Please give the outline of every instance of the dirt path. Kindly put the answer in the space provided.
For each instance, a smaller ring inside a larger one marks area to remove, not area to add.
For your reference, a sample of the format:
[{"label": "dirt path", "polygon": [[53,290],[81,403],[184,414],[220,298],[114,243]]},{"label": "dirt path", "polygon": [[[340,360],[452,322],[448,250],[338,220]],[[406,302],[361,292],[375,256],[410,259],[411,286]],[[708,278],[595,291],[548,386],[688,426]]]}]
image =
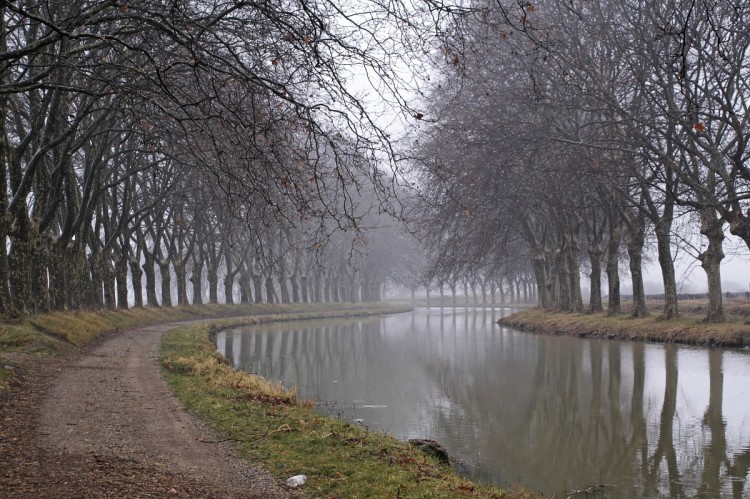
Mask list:
[{"label": "dirt path", "polygon": [[[12,389],[17,395],[24,394],[22,399],[11,400],[0,415],[5,417],[0,426],[0,453],[12,447],[18,451],[0,459],[0,497],[288,497],[289,493],[268,475],[236,457],[230,442],[217,442],[217,437],[184,412],[160,377],[157,362],[158,343],[162,333],[177,326],[163,325],[136,329],[109,336],[68,361],[65,368],[62,361],[50,360],[36,372],[29,372],[20,382],[26,390]],[[2,414],[10,407],[10,414]]]}]

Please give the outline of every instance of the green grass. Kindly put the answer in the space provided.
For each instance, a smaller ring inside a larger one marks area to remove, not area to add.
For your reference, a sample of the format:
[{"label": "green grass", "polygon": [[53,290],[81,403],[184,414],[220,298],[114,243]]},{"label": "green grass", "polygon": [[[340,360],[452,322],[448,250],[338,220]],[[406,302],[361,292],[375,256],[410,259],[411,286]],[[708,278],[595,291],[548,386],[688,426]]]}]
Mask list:
[{"label": "green grass", "polygon": [[164,378],[189,411],[218,431],[223,437],[236,441],[241,453],[281,480],[297,474],[306,474],[309,480],[302,489],[308,497],[385,497],[444,498],[467,497],[534,497],[520,487],[511,492],[475,484],[459,476],[432,457],[389,436],[318,414],[304,401],[298,401],[294,392],[284,392],[278,383],[233,370],[215,351],[215,347],[209,339],[209,332],[235,325],[276,320],[311,318],[335,315],[318,313],[268,317],[188,326],[167,333],[162,340],[160,355]]}]

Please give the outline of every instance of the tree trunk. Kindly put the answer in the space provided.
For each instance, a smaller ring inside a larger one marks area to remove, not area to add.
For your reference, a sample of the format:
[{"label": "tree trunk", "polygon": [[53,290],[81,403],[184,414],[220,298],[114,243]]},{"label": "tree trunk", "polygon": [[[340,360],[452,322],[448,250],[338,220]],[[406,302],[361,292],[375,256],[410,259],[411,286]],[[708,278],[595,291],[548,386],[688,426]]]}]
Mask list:
[{"label": "tree trunk", "polygon": [[74,245],[66,249],[67,260],[65,263],[65,278],[68,288],[68,304],[70,309],[76,309],[84,307],[87,303],[87,294],[91,284],[90,274],[84,248],[78,245]]},{"label": "tree trunk", "polygon": [[113,265],[111,252],[109,250],[101,255],[100,263],[102,271],[102,275],[104,295],[104,304],[107,309],[112,310],[117,309],[116,296],[116,272]]},{"label": "tree trunk", "polygon": [[178,305],[183,306],[188,305],[187,284],[187,274],[184,262],[178,256],[178,260],[174,262],[174,268],[176,280],[177,294]]},{"label": "tree trunk", "polygon": [[155,257],[148,253],[144,252],[144,258],[143,269],[146,279],[146,296],[148,305],[151,306],[158,307],[159,305],[156,295],[156,283],[155,268],[156,262]]},{"label": "tree trunk", "polygon": [[298,280],[296,275],[291,275],[289,279],[292,290],[292,294],[291,299],[293,303],[300,303],[300,296],[299,289]]},{"label": "tree trunk", "polygon": [[338,278],[335,277],[330,279],[330,288],[331,295],[330,297],[332,302],[340,302],[339,289],[338,282]]},{"label": "tree trunk", "polygon": [[131,256],[128,261],[130,268],[132,285],[134,296],[134,307],[143,307],[144,303],[143,298],[143,293],[142,278],[143,272],[141,268],[139,260],[135,256]]},{"label": "tree trunk", "polygon": [[608,307],[607,314],[610,316],[621,314],[621,301],[619,271],[619,252],[622,233],[622,220],[618,217],[612,217],[616,218],[610,222],[607,265],[608,287]]},{"label": "tree trunk", "polygon": [[[50,259],[48,263],[48,271],[50,280],[51,302],[52,309],[59,311],[63,310],[67,307],[68,301],[68,284],[65,270],[67,266],[66,258],[67,254],[67,245],[58,241],[53,244],[50,253]],[[4,281],[0,281],[0,286],[7,288],[7,275]],[[0,248],[1,251],[7,252],[7,248]]]},{"label": "tree trunk", "polygon": [[202,292],[203,294],[202,283],[202,266],[196,267],[194,263],[190,279],[192,286],[193,292],[193,296],[192,305],[203,305],[203,299]]},{"label": "tree trunk", "polygon": [[170,260],[162,259],[158,262],[161,278],[161,299],[162,297],[161,305],[165,307],[172,307],[171,290],[171,275],[169,261]]},{"label": "tree trunk", "polygon": [[101,258],[99,250],[90,254],[87,262],[88,266],[87,273],[91,278],[85,281],[83,273],[81,276],[84,286],[84,297],[85,307],[95,310],[101,310],[103,307],[103,283],[101,274],[102,270],[99,260]]},{"label": "tree trunk", "polygon": [[603,312],[603,306],[601,288],[601,275],[602,273],[601,260],[603,252],[597,244],[589,244],[588,253],[591,265],[590,282],[590,303],[589,307],[591,312],[594,313]]},{"label": "tree trunk", "polygon": [[301,299],[301,303],[310,303],[310,298],[308,292],[309,287],[308,278],[306,275],[300,276]]},{"label": "tree trunk", "polygon": [[642,253],[645,242],[645,229],[643,216],[639,214],[638,217],[629,228],[627,248],[633,293],[633,302],[632,317],[643,317],[649,314],[646,305],[642,269]]},{"label": "tree trunk", "polygon": [[14,301],[14,307],[20,314],[26,314],[29,310],[31,306],[30,273],[30,262],[32,250],[29,238],[29,224],[28,217],[24,214],[16,224],[18,228],[10,234],[9,272],[9,279],[10,293]]},{"label": "tree trunk", "polygon": [[[533,256],[532,265],[539,292],[539,305],[543,308],[550,308],[550,297],[548,292],[547,283],[546,267],[543,254],[538,253]],[[510,285],[509,290],[510,295],[509,299],[512,304],[513,300],[513,293],[511,279],[508,277],[507,279]]]},{"label": "tree trunk", "polygon": [[724,237],[722,222],[717,217],[713,209],[702,209],[701,214],[701,234],[707,237],[708,241],[707,249],[699,255],[700,262],[707,275],[709,305],[705,322],[725,322],[725,317],[723,309],[720,264],[725,255],[722,248]]},{"label": "tree trunk", "polygon": [[[3,162],[10,157],[7,131],[6,130],[9,94],[0,94],[0,101],[0,313],[7,316],[17,315],[12,301],[8,284],[9,280],[9,266],[7,246],[7,242],[11,223],[6,212],[8,201],[8,166]],[[7,52],[6,31],[0,33],[0,51]],[[0,9],[0,13],[5,21],[5,3]],[[59,310],[62,305],[56,299],[55,306]],[[2,77],[1,81],[5,82],[6,78]],[[53,293],[57,291],[54,287]]]},{"label": "tree trunk", "polygon": [[250,276],[245,270],[240,273],[240,279],[239,283],[240,291],[240,303],[245,304],[251,303],[252,299],[251,282]]},{"label": "tree trunk", "polygon": [[214,304],[218,304],[218,270],[215,265],[210,262],[207,270],[207,278],[209,285],[209,303]]},{"label": "tree trunk", "polygon": [[[571,281],[571,271],[568,264],[568,249],[564,246],[556,256],[557,272],[558,276],[557,280],[559,289],[558,298],[558,306],[561,310],[568,311],[572,311],[572,298],[570,285]],[[520,284],[521,280],[520,275],[516,282],[516,295],[519,302],[521,301]]]},{"label": "tree trunk", "polygon": [[[581,289],[580,270],[580,249],[578,243],[578,231],[574,231],[572,238],[568,242],[567,261],[567,265],[569,273],[570,299],[570,310],[579,313],[583,311],[583,301]],[[524,279],[524,302],[528,302],[528,292],[526,279]]]},{"label": "tree trunk", "polygon": [[253,282],[254,292],[254,303],[263,303],[263,290],[262,292],[263,284],[263,279],[261,275],[257,274],[250,274]]},{"label": "tree trunk", "polygon": [[275,297],[275,292],[274,285],[272,277],[267,277],[265,282],[266,288],[267,303],[272,304],[276,302]]},{"label": "tree trunk", "polygon": [[233,293],[234,285],[234,274],[228,271],[225,276],[223,282],[224,286],[225,302],[227,304],[234,304],[234,297]]},{"label": "tree trunk", "polygon": [[127,250],[123,249],[121,254],[116,263],[115,268],[115,273],[117,293],[117,308],[125,310],[128,309],[128,286],[127,281],[128,261]]},{"label": "tree trunk", "polygon": [[286,274],[283,270],[279,276],[279,286],[281,298],[281,303],[285,303],[285,304],[290,302],[290,298],[287,283],[287,279]]},{"label": "tree trunk", "polygon": [[521,293],[520,288],[520,278],[517,278],[515,282],[516,282],[516,298],[519,303],[520,303],[521,299],[520,294]]},{"label": "tree trunk", "polygon": [[321,276],[320,272],[316,272],[314,276],[313,283],[313,292],[314,300],[317,304],[321,302]]},{"label": "tree trunk", "polygon": [[664,287],[664,303],[663,316],[666,320],[678,317],[678,310],[675,271],[671,251],[671,238],[670,231],[671,222],[660,221],[655,228],[655,232],[657,240],[657,244],[658,260],[660,265]]}]

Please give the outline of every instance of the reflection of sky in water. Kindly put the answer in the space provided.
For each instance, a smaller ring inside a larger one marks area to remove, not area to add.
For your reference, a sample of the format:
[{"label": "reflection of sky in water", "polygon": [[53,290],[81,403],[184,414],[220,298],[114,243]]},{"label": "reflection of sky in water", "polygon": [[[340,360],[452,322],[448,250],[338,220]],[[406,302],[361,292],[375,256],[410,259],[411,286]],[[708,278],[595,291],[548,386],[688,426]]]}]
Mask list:
[{"label": "reflection of sky in water", "polygon": [[301,396],[328,402],[321,410],[403,438],[421,437],[438,439],[477,479],[502,484],[519,481],[537,490],[560,495],[564,490],[600,481],[617,486],[606,497],[750,497],[750,487],[744,482],[750,462],[750,355],[745,352],[535,335],[505,329],[493,324],[503,311],[476,309],[419,309],[413,313],[360,320],[339,320],[281,323],[217,334],[217,347],[237,366],[299,387]]}]

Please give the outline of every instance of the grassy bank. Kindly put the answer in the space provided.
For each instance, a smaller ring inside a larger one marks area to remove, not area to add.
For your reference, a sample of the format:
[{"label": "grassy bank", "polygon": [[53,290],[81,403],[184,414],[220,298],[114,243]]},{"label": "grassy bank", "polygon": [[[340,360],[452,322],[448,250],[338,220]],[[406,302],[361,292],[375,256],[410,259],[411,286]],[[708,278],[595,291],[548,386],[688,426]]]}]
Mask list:
[{"label": "grassy bank", "polygon": [[[0,323],[0,352],[12,351],[53,353],[84,345],[101,335],[108,332],[142,326],[178,321],[251,315],[277,314],[362,308],[363,304],[331,303],[318,303],[314,304],[253,304],[231,305],[214,304],[179,307],[144,307],[127,310],[115,310],[100,312],[85,311],[67,312],[56,312]],[[368,308],[386,307],[386,304],[367,304]]]},{"label": "grassy bank", "polygon": [[[19,369],[33,369],[34,356],[59,354],[85,345],[106,333],[131,328],[170,322],[215,318],[310,312],[324,313],[365,307],[371,310],[381,311],[391,307],[384,303],[353,304],[345,303],[316,303],[312,304],[248,304],[230,305],[214,304],[180,307],[144,307],[127,310],[58,312],[0,322],[0,390],[4,389]],[[23,360],[19,363],[18,352]]]},{"label": "grassy bank", "polygon": [[701,304],[690,303],[682,307],[682,316],[673,320],[662,320],[656,313],[642,318],[633,318],[626,314],[610,317],[604,314],[569,313],[531,309],[514,314],[498,321],[500,324],[528,331],[549,334],[660,342],[671,342],[702,346],[714,346],[741,347],[750,346],[750,323],[745,312],[749,307],[740,303],[732,306],[740,313],[729,317],[726,323],[704,323],[702,314],[705,309]]},{"label": "grassy bank", "polygon": [[262,466],[282,481],[295,474],[306,474],[310,480],[301,488],[307,496],[314,497],[533,497],[520,489],[513,492],[484,487],[465,480],[434,458],[391,437],[315,413],[308,402],[298,400],[295,392],[284,390],[278,383],[233,370],[217,352],[209,337],[209,332],[236,325],[278,320],[373,314],[372,310],[351,310],[346,313],[320,313],[259,317],[209,324],[190,325],[168,333],[163,338],[160,356],[164,377],[188,410],[219,432],[222,437],[236,442],[241,453]]}]

